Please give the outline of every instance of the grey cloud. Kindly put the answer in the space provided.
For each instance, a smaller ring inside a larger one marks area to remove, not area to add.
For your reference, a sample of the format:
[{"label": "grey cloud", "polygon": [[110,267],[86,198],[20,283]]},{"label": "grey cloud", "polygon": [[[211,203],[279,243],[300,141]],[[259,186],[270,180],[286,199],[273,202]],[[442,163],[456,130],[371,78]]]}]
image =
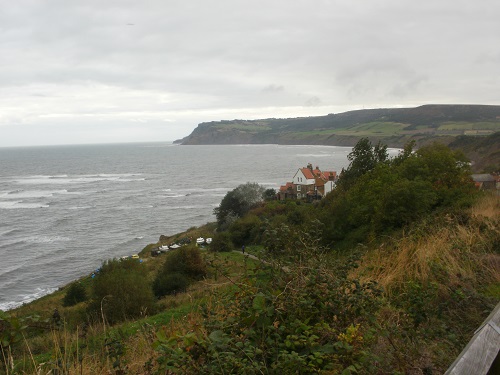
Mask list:
[{"label": "grey cloud", "polygon": [[[378,106],[399,106],[409,103],[448,102],[498,104],[496,93],[500,84],[498,45],[500,4],[497,0],[474,2],[462,0],[438,0],[424,3],[405,0],[382,0],[362,3],[337,0],[308,1],[220,0],[213,2],[198,0],[102,1],[19,0],[4,3],[0,17],[0,122],[2,129],[1,145],[9,145],[9,132],[14,126],[9,119],[16,119],[36,130],[41,117],[57,113],[72,114],[74,121],[65,124],[68,143],[76,143],[69,138],[83,126],[91,130],[94,119],[109,112],[127,118],[127,110],[134,109],[134,119],[156,116],[170,119],[171,139],[185,136],[200,122],[210,119],[225,119],[235,115],[272,116],[273,111],[283,117],[304,114],[321,114],[340,111],[326,102],[347,109]],[[99,118],[99,126],[115,129],[108,117]],[[95,118],[77,116],[94,112]]]},{"label": "grey cloud", "polygon": [[316,96],[312,96],[305,102],[305,106],[312,106],[310,107],[318,106],[322,103],[321,99]]},{"label": "grey cloud", "polygon": [[284,90],[284,86],[282,85],[270,84],[262,89],[262,91],[268,93],[272,93],[283,92]]}]

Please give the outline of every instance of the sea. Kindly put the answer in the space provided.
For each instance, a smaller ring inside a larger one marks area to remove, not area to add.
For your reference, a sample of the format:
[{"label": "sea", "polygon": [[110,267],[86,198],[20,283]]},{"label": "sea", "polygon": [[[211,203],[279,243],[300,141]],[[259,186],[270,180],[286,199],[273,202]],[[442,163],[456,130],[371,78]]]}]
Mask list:
[{"label": "sea", "polygon": [[291,180],[298,169],[310,163],[324,170],[340,170],[348,165],[347,156],[352,149],[347,147],[274,145],[214,145],[184,146],[167,143],[87,145],[0,148],[0,310],[8,310],[52,292],[72,281],[90,273],[101,265],[103,261],[137,253],[150,243],[156,243],[161,235],[172,235],[216,220],[213,212],[227,192],[246,182],[257,182],[265,187],[275,189]]}]

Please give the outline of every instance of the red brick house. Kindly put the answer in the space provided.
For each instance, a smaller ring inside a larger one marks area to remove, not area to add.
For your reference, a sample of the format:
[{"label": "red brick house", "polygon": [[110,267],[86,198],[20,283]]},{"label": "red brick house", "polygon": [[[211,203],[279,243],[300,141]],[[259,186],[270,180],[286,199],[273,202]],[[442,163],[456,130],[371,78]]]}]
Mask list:
[{"label": "red brick house", "polygon": [[277,195],[279,200],[290,199],[305,199],[309,201],[320,199],[333,190],[337,179],[337,175],[336,171],[321,171],[317,166],[313,169],[312,164],[308,164],[306,168],[299,168],[293,177],[292,182],[287,182],[285,185],[281,186]]}]

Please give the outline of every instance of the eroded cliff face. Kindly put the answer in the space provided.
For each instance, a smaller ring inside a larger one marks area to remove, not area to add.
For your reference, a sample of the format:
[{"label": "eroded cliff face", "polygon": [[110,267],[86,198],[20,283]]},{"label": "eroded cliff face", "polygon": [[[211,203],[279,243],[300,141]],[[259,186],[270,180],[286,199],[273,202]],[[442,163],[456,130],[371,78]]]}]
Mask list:
[{"label": "eroded cliff face", "polygon": [[194,130],[192,134],[185,139],[182,143],[184,145],[203,145],[226,144],[247,144],[256,143],[253,139],[253,134],[244,131],[233,129],[227,129],[205,126],[207,127],[199,127]]},{"label": "eroded cliff face", "polygon": [[[334,135],[324,136],[316,134],[312,134],[308,135],[295,132],[284,132],[280,134],[276,134],[269,132],[253,133],[235,129],[224,129],[213,127],[200,128],[195,129],[192,134],[185,138],[180,143],[183,145],[217,145],[240,144],[271,144],[294,145],[319,145],[353,147],[359,140],[361,136],[345,135]],[[411,140],[415,140],[418,145],[422,145],[433,141],[438,140],[442,143],[447,144],[452,141],[454,137],[441,136],[439,137],[428,135],[408,135],[379,136],[367,136],[372,143],[376,143],[381,142],[389,147],[402,148],[405,144]]]},{"label": "eroded cliff face", "polygon": [[[367,138],[374,144],[381,142],[389,147],[402,148],[410,141],[415,141],[417,147],[434,142],[438,142],[463,151],[472,162],[474,171],[499,168],[498,161],[499,138],[494,133],[500,131],[500,106],[468,105],[427,105],[415,108],[379,109],[361,110],[323,116],[283,119],[241,120],[223,121],[202,123],[188,136],[176,142],[185,145],[269,144],[298,145],[321,145],[353,147],[362,138]],[[468,135],[480,135],[475,138]],[[481,142],[476,145],[470,142]]]},{"label": "eroded cliff face", "polygon": [[500,130],[500,106],[470,105],[425,105],[414,108],[373,109],[352,111],[322,116],[280,119],[242,120],[221,121],[202,123],[187,137],[177,142],[186,145],[217,144],[305,144],[347,146],[354,146],[360,138],[368,138],[373,142],[381,141],[391,147],[403,147],[408,141],[413,140],[419,145],[435,141],[447,144],[459,135],[469,132],[478,132],[484,135]]}]

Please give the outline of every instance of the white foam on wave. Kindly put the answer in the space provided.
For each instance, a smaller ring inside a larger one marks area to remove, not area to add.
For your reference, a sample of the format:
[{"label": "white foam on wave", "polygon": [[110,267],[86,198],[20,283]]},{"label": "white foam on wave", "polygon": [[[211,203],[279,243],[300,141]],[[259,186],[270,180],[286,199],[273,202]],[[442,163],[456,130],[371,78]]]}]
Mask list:
[{"label": "white foam on wave", "polygon": [[0,209],[26,209],[45,208],[49,208],[49,204],[37,203],[24,203],[21,201],[7,201],[1,202],[0,200]]},{"label": "white foam on wave", "polygon": [[181,194],[180,194],[173,193],[169,194],[162,196],[165,198],[175,198],[184,197],[187,195]]},{"label": "white foam on wave", "polygon": [[62,242],[66,242],[71,240],[70,238],[62,236],[56,236],[33,236],[27,237],[23,240],[28,243],[47,243]]},{"label": "white foam on wave", "polygon": [[185,206],[167,206],[163,208],[166,210],[184,210],[199,209],[204,207],[206,206],[200,205],[187,205]]},{"label": "white foam on wave", "polygon": [[332,157],[333,155],[333,153],[324,153],[320,154],[297,154],[298,157],[318,158],[327,157]]},{"label": "white foam on wave", "polygon": [[8,192],[9,193],[0,194],[0,199],[7,198],[11,199],[28,198],[37,198],[52,197],[56,194],[66,194],[69,192],[65,189],[57,190],[24,190],[16,190]]},{"label": "white foam on wave", "polygon": [[144,181],[146,178],[135,178],[135,176],[141,176],[138,174],[124,173],[126,174],[103,174],[81,175],[59,175],[55,176],[49,175],[40,175],[16,177],[11,181],[21,185],[52,185],[75,184],[84,184],[105,181],[133,182],[136,181]]},{"label": "white foam on wave", "polygon": [[33,293],[23,296],[19,296],[19,301],[12,301],[0,303],[0,310],[6,311],[13,309],[22,305],[33,301],[42,297],[48,294],[55,292],[58,288],[42,288],[38,287]]},{"label": "white foam on wave", "polygon": [[5,237],[18,233],[22,233],[22,230],[15,228],[11,229],[10,229],[1,233],[0,232],[0,237]]}]

